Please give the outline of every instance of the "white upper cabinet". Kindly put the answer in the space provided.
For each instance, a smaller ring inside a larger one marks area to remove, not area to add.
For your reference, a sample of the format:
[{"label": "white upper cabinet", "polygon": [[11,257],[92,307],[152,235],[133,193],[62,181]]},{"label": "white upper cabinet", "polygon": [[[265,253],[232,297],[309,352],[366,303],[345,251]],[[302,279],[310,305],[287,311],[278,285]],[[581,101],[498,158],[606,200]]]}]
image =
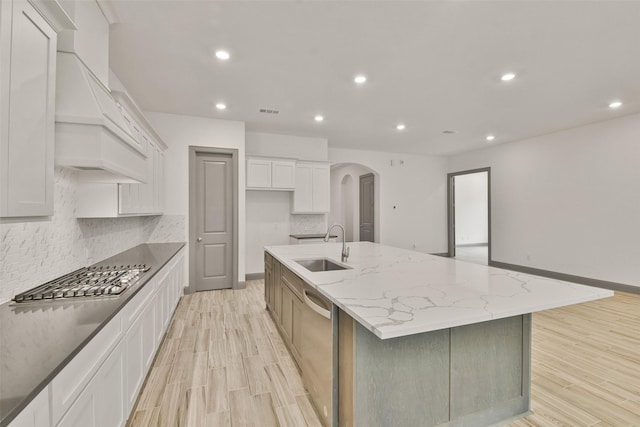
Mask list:
[{"label": "white upper cabinet", "polygon": [[55,112],[56,64],[57,37],[54,29],[29,2],[22,0],[0,1],[0,198],[0,217],[49,216],[53,214],[54,128]]},{"label": "white upper cabinet", "polygon": [[292,191],[295,187],[295,173],[296,161],[287,159],[251,158],[247,158],[247,170],[246,185],[247,189],[260,190],[277,190]]},{"label": "white upper cabinet", "polygon": [[308,162],[298,162],[296,167],[295,190],[293,194],[293,214],[306,214],[325,213],[329,212],[330,206],[330,165],[326,163]]},{"label": "white upper cabinet", "polygon": [[101,218],[127,216],[161,215],[164,209],[164,151],[167,147],[128,94],[115,75],[112,75],[114,86],[118,86],[118,90],[111,91],[113,96],[122,111],[126,126],[130,128],[137,145],[136,149],[145,154],[146,158],[138,171],[141,178],[139,183],[127,183],[95,182],[83,180],[78,184],[77,195],[78,204],[76,217],[81,218]]},{"label": "white upper cabinet", "polygon": [[272,189],[291,189],[295,188],[295,161],[285,161],[274,160],[272,163]]},{"label": "white upper cabinet", "polygon": [[146,183],[132,184],[122,184],[82,181],[78,183],[77,192],[78,203],[76,217],[81,218],[102,218],[128,216],[161,215],[163,211],[164,177],[164,159],[163,148],[160,144],[150,140],[147,152],[145,179]]},{"label": "white upper cabinet", "polygon": [[164,155],[161,147],[157,144],[149,140],[147,166],[147,182],[143,184],[119,184],[119,194],[118,215],[130,215],[134,214],[143,215],[158,215],[162,213],[163,208],[162,196],[164,192]]},{"label": "white upper cabinet", "polygon": [[272,163],[270,160],[262,159],[247,159],[247,169],[246,186],[250,189],[271,189],[271,169]]}]

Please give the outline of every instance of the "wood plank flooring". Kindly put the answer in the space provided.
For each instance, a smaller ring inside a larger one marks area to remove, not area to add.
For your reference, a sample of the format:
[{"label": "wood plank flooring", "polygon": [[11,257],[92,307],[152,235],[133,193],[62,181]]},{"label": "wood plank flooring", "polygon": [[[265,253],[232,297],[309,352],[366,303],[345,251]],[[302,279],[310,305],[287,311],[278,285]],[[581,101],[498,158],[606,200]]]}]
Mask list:
[{"label": "wood plank flooring", "polygon": [[640,296],[616,292],[615,297],[533,314],[532,360],[532,415],[509,425],[512,426],[640,426]]},{"label": "wood plank flooring", "polygon": [[247,290],[227,290],[199,293],[182,298],[130,418],[127,426],[212,426],[314,426],[321,426],[303,387],[299,373],[268,314],[265,310],[262,281],[248,282]]},{"label": "wood plank flooring", "polygon": [[[246,290],[205,292],[186,296],[180,302],[170,328],[150,371],[128,423],[129,427],[138,426],[321,426],[303,387],[300,376],[264,306],[262,281],[248,281]],[[532,414],[525,418],[506,424],[511,427],[538,426],[640,426],[640,295],[617,293],[615,297],[607,299],[534,314],[533,321]]]}]

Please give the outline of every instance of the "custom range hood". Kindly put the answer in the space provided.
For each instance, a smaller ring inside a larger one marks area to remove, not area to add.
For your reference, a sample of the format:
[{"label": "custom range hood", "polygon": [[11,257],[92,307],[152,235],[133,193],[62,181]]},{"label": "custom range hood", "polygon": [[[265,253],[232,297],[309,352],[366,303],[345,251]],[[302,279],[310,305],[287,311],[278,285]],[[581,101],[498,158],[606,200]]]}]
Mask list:
[{"label": "custom range hood", "polygon": [[135,139],[129,126],[125,120],[120,106],[113,98],[110,92],[94,75],[74,53],[57,52],[56,84],[55,165],[79,169],[81,179],[89,181],[130,183],[143,182],[147,180],[146,152],[140,142]]}]

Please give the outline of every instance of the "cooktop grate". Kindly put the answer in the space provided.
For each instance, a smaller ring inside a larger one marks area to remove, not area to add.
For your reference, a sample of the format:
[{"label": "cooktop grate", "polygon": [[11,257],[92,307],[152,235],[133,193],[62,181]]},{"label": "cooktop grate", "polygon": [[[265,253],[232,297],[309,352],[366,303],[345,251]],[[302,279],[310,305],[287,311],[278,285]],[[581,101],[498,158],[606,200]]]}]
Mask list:
[{"label": "cooktop grate", "polygon": [[151,268],[143,264],[125,265],[116,266],[112,265],[88,267],[80,269],[15,296],[13,300],[18,303],[34,301],[53,300],[67,298],[112,296],[119,295],[139,280],[142,274]]}]

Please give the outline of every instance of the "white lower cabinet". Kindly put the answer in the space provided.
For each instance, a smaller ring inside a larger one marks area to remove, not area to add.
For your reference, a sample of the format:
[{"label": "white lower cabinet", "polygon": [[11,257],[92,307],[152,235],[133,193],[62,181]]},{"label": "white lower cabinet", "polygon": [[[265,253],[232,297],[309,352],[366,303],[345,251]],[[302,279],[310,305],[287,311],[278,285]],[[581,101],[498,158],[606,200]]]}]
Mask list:
[{"label": "white lower cabinet", "polygon": [[154,303],[155,308],[156,306],[155,317],[155,332],[157,341],[161,341],[164,334],[164,328],[165,322],[164,320],[166,308],[166,292],[165,288],[161,286],[155,296]]},{"label": "white lower cabinet", "polygon": [[[156,308],[154,304],[150,304],[144,311],[142,315],[142,326],[143,330],[142,337],[142,356],[144,372],[147,372],[150,368],[154,358],[156,349],[160,344],[160,342],[156,342],[155,327],[155,314]],[[171,320],[171,314],[167,317]],[[133,404],[135,401],[135,396],[132,402]],[[138,393],[136,392],[134,396]],[[144,381],[144,374],[143,379]]]},{"label": "white lower cabinet", "polygon": [[121,427],[125,425],[158,349],[182,293],[184,280],[184,255],[182,250],[172,258],[74,358],[54,379],[8,426],[13,427]]},{"label": "white lower cabinet", "polygon": [[126,419],[123,395],[125,380],[125,353],[123,349],[124,343],[121,341],[105,361],[96,374],[72,405],[58,425],[58,427],[113,427],[124,426]]},{"label": "white lower cabinet", "polygon": [[155,325],[155,311],[154,298],[146,304],[143,310],[133,323],[126,335],[126,393],[125,412],[128,413],[132,410],[151,364],[155,355],[155,351],[161,342],[156,342]]},{"label": "white lower cabinet", "polygon": [[135,402],[137,394],[144,380],[145,369],[144,364],[143,349],[144,335],[146,331],[144,330],[143,317],[139,316],[126,334],[126,358],[127,362],[126,369],[126,404],[128,409],[132,408]]},{"label": "white lower cabinet", "polygon": [[113,427],[122,426],[125,424],[128,414],[125,410],[125,401],[124,397],[125,383],[125,359],[124,344],[122,341],[101,368],[94,379],[95,393],[97,399],[96,416],[96,426],[105,427]]},{"label": "white lower cabinet", "polygon": [[49,387],[47,387],[38,394],[32,401],[10,424],[11,427],[51,427],[49,396]]},{"label": "white lower cabinet", "polygon": [[63,419],[57,426],[60,427],[86,426],[88,427],[96,425],[96,414],[95,410],[96,404],[96,396],[94,390],[88,388],[74,403]]},{"label": "white lower cabinet", "polygon": [[105,362],[107,356],[111,354],[122,340],[124,333],[122,323],[122,313],[118,313],[67,365],[53,380],[51,384],[51,395],[53,422],[55,426],[69,409],[79,398]]}]

